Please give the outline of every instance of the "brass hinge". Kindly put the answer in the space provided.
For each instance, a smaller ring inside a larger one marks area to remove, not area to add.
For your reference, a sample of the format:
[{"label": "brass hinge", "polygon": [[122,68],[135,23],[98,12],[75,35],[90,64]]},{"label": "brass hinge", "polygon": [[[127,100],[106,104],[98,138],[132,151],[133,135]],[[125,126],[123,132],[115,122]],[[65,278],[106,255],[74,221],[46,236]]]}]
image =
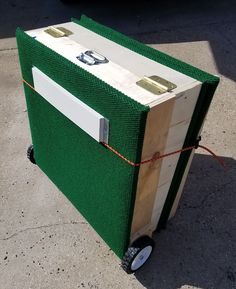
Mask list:
[{"label": "brass hinge", "polygon": [[52,27],[54,26],[50,27],[44,30],[44,32],[45,32],[52,36],[56,38],[58,38],[71,35],[72,34],[74,34],[71,31],[63,27]]},{"label": "brass hinge", "polygon": [[136,82],[137,85],[141,87],[154,94],[159,95],[172,90],[176,88],[178,86],[169,81],[158,76],[154,75],[154,76],[147,77],[147,76],[144,77],[140,80]]}]

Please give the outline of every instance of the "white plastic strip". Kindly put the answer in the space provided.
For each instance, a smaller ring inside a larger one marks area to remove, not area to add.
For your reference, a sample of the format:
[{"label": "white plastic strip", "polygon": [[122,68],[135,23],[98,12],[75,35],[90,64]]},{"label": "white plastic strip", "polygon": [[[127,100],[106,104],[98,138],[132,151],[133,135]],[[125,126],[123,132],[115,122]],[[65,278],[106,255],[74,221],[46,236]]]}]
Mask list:
[{"label": "white plastic strip", "polygon": [[37,68],[33,66],[32,70],[34,83],[34,89],[46,100],[58,110],[98,142],[104,142],[108,143],[109,121],[100,114],[74,96],[50,78]]}]

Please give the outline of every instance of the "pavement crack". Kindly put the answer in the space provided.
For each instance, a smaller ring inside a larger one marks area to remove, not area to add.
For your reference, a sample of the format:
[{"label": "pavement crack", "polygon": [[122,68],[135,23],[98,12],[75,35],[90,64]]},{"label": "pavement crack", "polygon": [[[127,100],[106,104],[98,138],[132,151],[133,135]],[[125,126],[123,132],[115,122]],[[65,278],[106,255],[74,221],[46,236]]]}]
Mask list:
[{"label": "pavement crack", "polygon": [[69,225],[86,224],[88,223],[86,222],[82,222],[84,221],[79,222],[75,221],[73,221],[69,222],[59,223],[44,225],[34,227],[30,227],[20,230],[5,238],[0,238],[0,241],[5,241],[15,237],[22,233],[26,232],[27,231],[36,230],[44,228],[56,227],[57,226]]},{"label": "pavement crack", "polygon": [[17,48],[15,47],[10,48],[0,49],[0,52],[9,51],[17,50]]}]

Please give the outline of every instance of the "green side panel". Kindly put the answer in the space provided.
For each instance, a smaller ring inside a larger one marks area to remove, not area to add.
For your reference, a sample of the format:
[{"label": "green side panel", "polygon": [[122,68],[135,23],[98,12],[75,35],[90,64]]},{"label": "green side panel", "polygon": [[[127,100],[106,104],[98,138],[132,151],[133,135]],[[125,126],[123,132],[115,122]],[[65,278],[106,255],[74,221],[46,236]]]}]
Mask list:
[{"label": "green side panel", "polygon": [[[202,125],[215,91],[219,82],[219,78],[203,71],[193,66],[188,64],[139,42],[133,39],[96,22],[89,18],[83,15],[80,20],[72,18],[72,21],[90,30],[127,48],[137,53],[175,70],[180,72],[201,82],[202,82],[202,87],[189,128],[183,147],[186,147],[195,144],[199,131]],[[181,153],[166,201],[162,212],[158,228],[164,227],[167,221],[185,170],[187,164],[191,153],[190,151]]]},{"label": "green side panel", "polygon": [[[81,213],[116,254],[121,258],[128,248],[138,174],[139,169],[132,167],[84,132],[52,106],[37,93],[26,85],[24,85],[35,157],[37,164],[58,187]],[[32,67],[35,66],[75,96],[108,119],[110,126],[109,144],[115,148],[129,159],[140,162],[146,119],[149,108],[138,103],[69,61],[29,36],[18,28],[16,34],[20,60],[23,78],[33,86]]]}]

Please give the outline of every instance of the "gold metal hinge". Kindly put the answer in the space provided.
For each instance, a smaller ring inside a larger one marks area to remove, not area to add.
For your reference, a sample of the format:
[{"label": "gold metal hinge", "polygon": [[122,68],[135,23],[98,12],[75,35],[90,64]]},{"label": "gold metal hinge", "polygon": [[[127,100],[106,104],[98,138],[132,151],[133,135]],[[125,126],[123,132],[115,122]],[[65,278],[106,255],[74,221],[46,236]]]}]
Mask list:
[{"label": "gold metal hinge", "polygon": [[178,86],[174,84],[167,80],[155,75],[152,76],[148,77],[146,76],[144,77],[140,80],[136,82],[137,85],[141,87],[154,94],[159,95],[172,90],[176,88]]},{"label": "gold metal hinge", "polygon": [[56,38],[58,38],[71,35],[72,34],[74,34],[71,31],[63,27],[52,27],[54,26],[50,27],[44,30],[44,32],[45,32],[52,36]]}]

